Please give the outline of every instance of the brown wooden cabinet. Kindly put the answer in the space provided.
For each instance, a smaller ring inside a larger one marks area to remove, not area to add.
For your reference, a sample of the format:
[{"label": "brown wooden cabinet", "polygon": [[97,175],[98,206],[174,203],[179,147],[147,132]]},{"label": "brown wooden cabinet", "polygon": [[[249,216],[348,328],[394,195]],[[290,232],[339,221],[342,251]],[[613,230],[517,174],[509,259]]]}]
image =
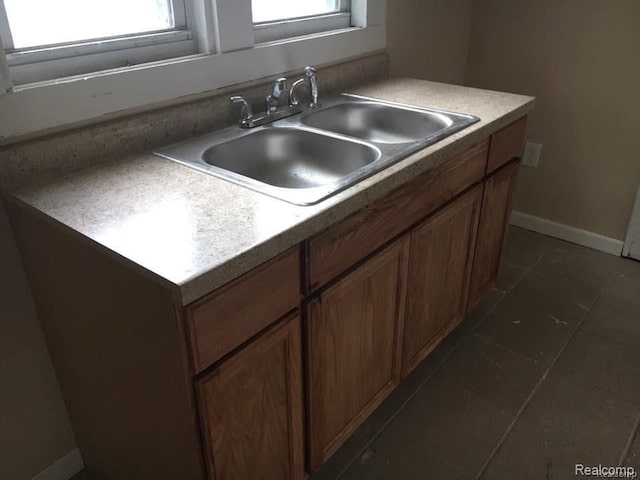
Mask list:
[{"label": "brown wooden cabinet", "polygon": [[497,279],[505,233],[510,218],[512,199],[518,176],[520,161],[516,159],[509,163],[486,180],[484,191],[481,216],[479,226],[469,300],[469,308],[475,306],[490,290],[494,286]]},{"label": "brown wooden cabinet", "polygon": [[414,229],[411,234],[411,249],[407,293],[407,301],[403,339],[403,375],[409,374],[430,352],[465,316],[476,235],[482,196],[482,186],[477,186]]},{"label": "brown wooden cabinet", "polygon": [[486,168],[490,141],[485,140],[435,167],[419,175],[408,183],[400,186],[381,199],[372,203],[307,240],[308,257],[307,272],[308,292],[316,291],[357,263],[431,214],[476,183],[481,182]]},{"label": "brown wooden cabinet", "polygon": [[400,344],[405,296],[409,241],[406,236],[377,254],[308,303],[307,333],[309,426],[310,444],[310,470],[316,471],[380,403],[397,384],[400,378]]},{"label": "brown wooden cabinet", "polygon": [[[395,387],[464,317],[467,307],[478,302],[496,280],[518,169],[516,158],[521,153],[527,119],[520,118],[463,152],[436,161],[430,169],[308,239],[189,305],[177,304],[174,292],[87,242],[82,242],[16,201],[9,209],[52,356],[61,381],[80,448],[85,452],[88,466],[103,478],[114,479],[303,480],[305,449],[308,444],[308,470],[315,473]],[[301,321],[297,312],[304,307],[305,377],[303,387]],[[303,429],[305,400],[308,414],[306,436]],[[96,376],[110,379],[109,383],[95,381]],[[92,322],[86,322],[86,312],[92,312]]]},{"label": "brown wooden cabinet", "polygon": [[269,330],[197,382],[197,387],[206,461],[210,479],[221,480],[300,480],[304,479],[301,333],[299,316],[295,314]]}]

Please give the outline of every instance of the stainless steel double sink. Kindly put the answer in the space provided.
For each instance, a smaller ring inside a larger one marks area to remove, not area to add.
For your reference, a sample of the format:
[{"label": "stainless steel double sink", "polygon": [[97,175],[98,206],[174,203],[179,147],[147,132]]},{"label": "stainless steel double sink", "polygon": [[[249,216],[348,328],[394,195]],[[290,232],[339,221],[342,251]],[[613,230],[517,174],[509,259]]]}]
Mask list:
[{"label": "stainless steel double sink", "polygon": [[232,127],[157,150],[155,154],[270,196],[299,205],[314,204],[374,174],[405,157],[478,121],[474,116],[397,104],[349,94],[343,94],[324,101],[320,109],[306,109],[300,114],[251,129]]}]

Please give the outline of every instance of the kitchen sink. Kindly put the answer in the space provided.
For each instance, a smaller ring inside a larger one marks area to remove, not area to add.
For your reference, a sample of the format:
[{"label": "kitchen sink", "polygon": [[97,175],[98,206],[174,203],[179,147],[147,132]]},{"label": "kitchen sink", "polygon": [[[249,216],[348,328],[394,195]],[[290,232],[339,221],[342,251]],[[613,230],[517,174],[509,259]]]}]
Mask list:
[{"label": "kitchen sink", "polygon": [[311,205],[347,188],[410,155],[478,121],[474,116],[397,104],[354,95],[345,94],[322,100],[322,107],[315,109],[305,108],[301,113],[254,128],[231,127],[157,150],[155,154],[259,192],[297,205]]},{"label": "kitchen sink", "polygon": [[371,101],[341,103],[319,111],[311,111],[302,117],[301,122],[305,125],[338,133],[378,143],[393,144],[417,142],[425,138],[430,137],[449,127],[454,123],[454,119],[441,113],[406,107],[402,107]]},{"label": "kitchen sink", "polygon": [[209,148],[201,154],[204,162],[212,166],[277,187],[293,189],[306,189],[334,183],[361,168],[374,162],[380,158],[381,152],[375,147],[305,130],[290,128],[269,128]]}]

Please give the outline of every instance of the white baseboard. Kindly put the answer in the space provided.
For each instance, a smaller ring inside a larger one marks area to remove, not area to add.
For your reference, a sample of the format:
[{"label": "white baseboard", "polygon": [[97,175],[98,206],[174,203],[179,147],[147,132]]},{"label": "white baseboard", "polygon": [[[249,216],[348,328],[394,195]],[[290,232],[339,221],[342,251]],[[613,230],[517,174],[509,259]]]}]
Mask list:
[{"label": "white baseboard", "polygon": [[553,237],[610,254],[617,256],[621,256],[624,243],[623,241],[608,237],[589,231],[570,226],[514,210],[511,217],[511,224],[522,228]]},{"label": "white baseboard", "polygon": [[80,450],[76,448],[41,472],[35,476],[32,480],[68,480],[79,472],[84,469],[84,462]]}]

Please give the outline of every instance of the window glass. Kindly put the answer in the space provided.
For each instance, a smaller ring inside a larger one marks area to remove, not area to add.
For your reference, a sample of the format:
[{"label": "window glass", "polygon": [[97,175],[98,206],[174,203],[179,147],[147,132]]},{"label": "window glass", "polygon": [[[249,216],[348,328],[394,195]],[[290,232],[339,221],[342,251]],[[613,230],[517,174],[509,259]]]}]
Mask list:
[{"label": "window glass", "polygon": [[175,27],[172,0],[3,0],[6,10],[14,45],[16,49],[90,40],[116,36],[136,34],[154,31],[171,29]]},{"label": "window glass", "polygon": [[340,0],[252,0],[253,21],[255,23],[318,15],[333,13],[340,11]]}]

